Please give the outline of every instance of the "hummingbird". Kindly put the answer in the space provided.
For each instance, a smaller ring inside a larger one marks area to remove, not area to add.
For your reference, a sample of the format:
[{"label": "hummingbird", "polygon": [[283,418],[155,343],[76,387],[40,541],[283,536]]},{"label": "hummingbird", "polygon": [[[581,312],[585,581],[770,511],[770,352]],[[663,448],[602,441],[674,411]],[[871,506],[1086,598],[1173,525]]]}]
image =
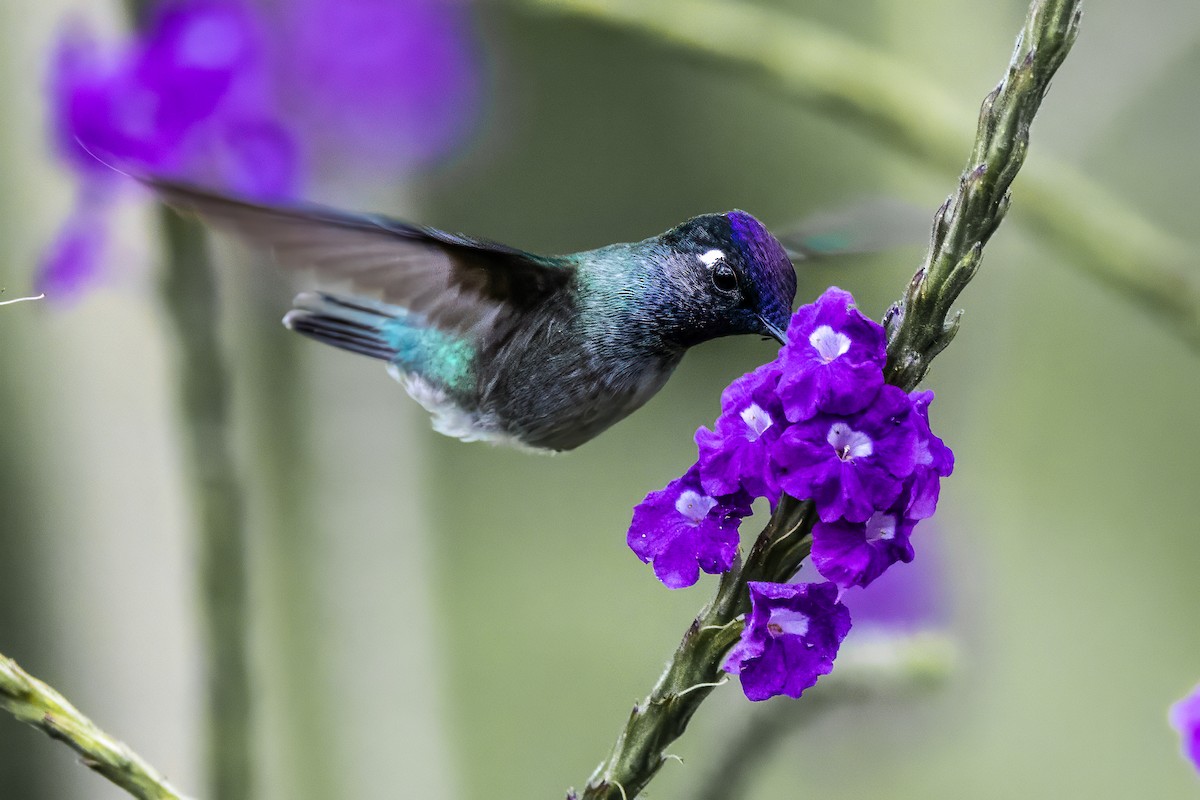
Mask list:
[{"label": "hummingbird", "polygon": [[435,431],[465,441],[484,441],[538,451],[568,451],[588,441],[645,404],[664,385],[689,348],[717,337],[751,333],[783,341],[797,287],[797,274],[786,250],[761,222],[742,210],[703,214],[640,242],[614,244],[568,255],[542,256],[497,243],[371,214],[354,214],[321,207],[262,205],[176,181],[145,179],[166,203],[271,252],[284,269],[313,270],[319,279],[341,285],[345,290],[301,292],[282,321],[287,328],[326,344],[385,362],[387,370],[431,416]]}]

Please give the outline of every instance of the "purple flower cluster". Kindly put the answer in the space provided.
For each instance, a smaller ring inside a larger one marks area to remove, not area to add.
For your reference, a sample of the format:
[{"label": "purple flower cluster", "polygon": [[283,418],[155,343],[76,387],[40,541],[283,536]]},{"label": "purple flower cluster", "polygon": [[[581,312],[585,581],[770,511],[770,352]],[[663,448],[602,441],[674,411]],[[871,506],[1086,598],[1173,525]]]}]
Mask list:
[{"label": "purple flower cluster", "polygon": [[74,211],[43,256],[38,284],[55,298],[75,294],[93,280],[104,264],[110,216],[123,181],[112,166],[155,175],[180,177],[253,199],[278,200],[296,196],[309,165],[339,157],[339,170],[353,158],[370,162],[373,174],[408,169],[439,156],[461,141],[480,98],[479,66],[466,5],[435,0],[300,0],[269,9],[248,0],[161,0],[138,35],[120,47],[104,47],[79,23],[69,28],[59,42],[49,77],[50,118],[58,151],[78,177],[79,189]]},{"label": "purple flower cluster", "polygon": [[[840,589],[867,586],[894,563],[914,558],[910,538],[916,522],[933,515],[942,479],[953,471],[953,454],[929,428],[928,411],[932,392],[907,393],[884,382],[885,340],[883,328],[859,313],[850,294],[832,287],[813,304],[800,308],[793,316],[778,358],[733,382],[721,396],[722,411],[713,427],[697,431],[698,461],[683,478],[650,495],[636,508],[627,541],[643,561],[653,561],[656,574],[671,589],[694,584],[700,571],[727,571],[737,551],[737,528],[752,498],[766,498],[774,508],[783,494],[813,502],[818,518],[812,533],[812,563],[828,583],[778,586],[757,583],[751,590],[752,607],[741,642],[731,655],[725,669],[740,674],[745,692],[752,700],[781,693],[796,695],[828,670],[849,625],[849,615],[839,601]],[[689,502],[706,509],[702,518],[688,522]],[[792,613],[805,624],[778,623]]]}]

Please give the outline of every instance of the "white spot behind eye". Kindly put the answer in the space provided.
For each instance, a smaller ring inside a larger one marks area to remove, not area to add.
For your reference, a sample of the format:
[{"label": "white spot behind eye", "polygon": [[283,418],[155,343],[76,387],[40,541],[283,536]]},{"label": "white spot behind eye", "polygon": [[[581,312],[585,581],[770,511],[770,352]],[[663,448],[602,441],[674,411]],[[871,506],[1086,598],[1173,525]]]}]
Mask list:
[{"label": "white spot behind eye", "polygon": [[707,267],[711,268],[717,262],[725,259],[725,254],[722,250],[716,249],[708,251],[705,253],[698,256],[699,260]]}]

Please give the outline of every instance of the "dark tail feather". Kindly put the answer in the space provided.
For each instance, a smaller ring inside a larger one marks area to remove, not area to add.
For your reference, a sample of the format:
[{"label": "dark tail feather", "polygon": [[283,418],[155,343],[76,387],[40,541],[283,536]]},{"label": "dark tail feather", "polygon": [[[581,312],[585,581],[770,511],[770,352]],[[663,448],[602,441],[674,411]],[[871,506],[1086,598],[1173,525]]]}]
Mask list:
[{"label": "dark tail feather", "polygon": [[318,292],[304,292],[294,299],[295,308],[284,316],[283,322],[286,327],[311,338],[339,348],[378,359],[390,361],[398,354],[395,347],[388,342],[384,328],[405,312],[398,307],[364,298],[354,298]]}]

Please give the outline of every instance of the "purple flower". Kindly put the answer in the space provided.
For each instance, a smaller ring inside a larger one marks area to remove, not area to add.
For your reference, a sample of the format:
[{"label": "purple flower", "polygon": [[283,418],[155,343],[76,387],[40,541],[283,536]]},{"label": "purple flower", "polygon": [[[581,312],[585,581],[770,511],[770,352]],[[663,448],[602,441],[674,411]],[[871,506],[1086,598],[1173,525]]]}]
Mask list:
[{"label": "purple flower", "polygon": [[482,65],[467,3],[448,0],[294,0],[279,7],[274,48],[282,94],[289,100],[289,115],[305,133],[311,162],[349,162],[370,169],[374,175],[410,169],[453,151],[473,128],[482,97]]},{"label": "purple flower", "polygon": [[[60,42],[52,71],[52,110],[56,139],[69,161],[83,172],[111,173],[98,159],[158,173],[190,174],[198,179],[209,166],[215,145],[235,128],[273,125],[257,23],[246,6],[234,0],[194,0],[161,5],[143,34],[120,51],[105,53],[79,24],[67,30]],[[265,188],[281,194],[290,187],[286,185]]]},{"label": "purple flower", "polygon": [[144,30],[123,47],[103,48],[78,24],[64,32],[53,63],[49,88],[54,141],[83,184],[76,212],[43,259],[40,283],[53,296],[86,285],[101,265],[101,248],[84,246],[105,237],[80,237],[80,229],[103,230],[121,181],[109,166],[181,178],[258,200],[294,198],[302,181],[301,163],[339,161],[330,169],[340,174],[350,162],[369,166],[375,176],[411,167],[448,152],[464,138],[481,96],[478,59],[465,4],[438,0],[296,0],[262,12],[248,0],[161,0]]},{"label": "purple flower", "polygon": [[793,316],[787,332],[788,341],[778,357],[783,372],[777,388],[787,417],[792,423],[808,419],[819,411],[837,414],[846,414],[859,411],[871,402],[883,383],[882,369],[886,359],[884,332],[882,326],[867,318],[856,309],[851,294],[831,286],[815,303],[800,307]]},{"label": "purple flower", "polygon": [[714,431],[701,426],[694,437],[699,451],[698,465],[704,490],[716,495],[730,494],[743,489],[753,497],[767,497],[773,506],[778,502],[780,491],[770,460],[770,446],[778,438],[786,423],[775,389],[781,372],[775,362],[771,362],[737,379],[726,388],[721,397],[722,412],[714,424]]},{"label": "purple flower", "polygon": [[109,245],[107,191],[98,187],[82,197],[52,243],[43,254],[39,267],[40,285],[50,287],[61,296],[72,296],[84,289],[102,270],[104,257]]},{"label": "purple flower", "polygon": [[841,598],[850,611],[855,624],[851,639],[873,628],[904,632],[911,632],[932,628],[943,628],[948,625],[953,596],[943,555],[944,547],[936,524],[922,526],[919,558],[908,564],[890,568],[868,587],[854,586],[843,591]]},{"label": "purple flower", "polygon": [[700,568],[711,574],[725,572],[730,568],[739,543],[738,528],[741,519],[750,513],[749,497],[741,493],[725,497],[716,497],[706,494],[700,483],[698,470],[693,466],[683,477],[671,482],[662,490],[649,493],[635,509],[627,537],[627,544],[644,563],[653,562],[654,575],[670,589],[692,586],[698,579]]},{"label": "purple flower", "polygon": [[938,498],[940,477],[951,474],[954,454],[929,430],[927,410],[933,392],[921,392],[909,396],[915,413],[909,416],[914,428],[914,469],[890,508],[875,511],[865,522],[852,522],[845,519],[818,522],[813,527],[812,561],[822,576],[844,588],[851,586],[867,586],[897,561],[910,562],[914,556],[910,536],[917,521],[933,516]]},{"label": "purple flower", "polygon": [[813,526],[811,558],[821,576],[843,588],[854,586],[867,586],[897,561],[911,562],[915,554],[909,540],[916,521],[903,517],[903,508],[875,512],[864,522],[851,522],[844,520],[832,522],[818,522]]},{"label": "purple flower", "polygon": [[297,181],[294,144],[271,113],[273,107],[257,23],[247,6],[235,0],[191,0],[160,5],[144,33],[124,47],[105,52],[80,24],[69,28],[60,40],[50,73],[51,117],[58,149],[80,177],[80,196],[76,210],[44,257],[39,282],[50,295],[68,294],[85,286],[100,268],[108,213],[118,190],[118,174],[102,162],[153,173],[182,176],[264,199],[291,195]]},{"label": "purple flower", "polygon": [[833,583],[810,584],[783,584],[751,582],[749,586],[751,606],[740,641],[730,652],[723,666],[724,671],[740,675],[743,691],[749,700],[763,700],[781,694],[798,697],[831,669],[839,647],[851,627],[850,613],[839,600],[837,587]]},{"label": "purple flower", "polygon": [[931,390],[910,394],[915,413],[913,417],[917,435],[916,458],[917,463],[912,478],[909,492],[910,500],[905,513],[909,518],[916,520],[929,518],[934,514],[940,491],[940,478],[948,476],[953,472],[954,458],[952,451],[929,428],[928,407],[934,396]]},{"label": "purple flower", "polygon": [[1196,769],[1200,771],[1200,683],[1191,691],[1191,693],[1173,705],[1169,711],[1169,721],[1172,727],[1180,734],[1182,754],[1192,762]]},{"label": "purple flower", "polygon": [[899,495],[905,481],[916,468],[916,431],[911,419],[911,403],[907,394],[897,387],[884,384],[871,405],[856,414],[841,416],[822,414],[788,428],[774,445],[773,456],[779,468],[779,482],[784,491],[797,498],[812,498],[821,521],[833,522],[843,517],[852,522],[865,522],[876,510],[889,508]]}]

